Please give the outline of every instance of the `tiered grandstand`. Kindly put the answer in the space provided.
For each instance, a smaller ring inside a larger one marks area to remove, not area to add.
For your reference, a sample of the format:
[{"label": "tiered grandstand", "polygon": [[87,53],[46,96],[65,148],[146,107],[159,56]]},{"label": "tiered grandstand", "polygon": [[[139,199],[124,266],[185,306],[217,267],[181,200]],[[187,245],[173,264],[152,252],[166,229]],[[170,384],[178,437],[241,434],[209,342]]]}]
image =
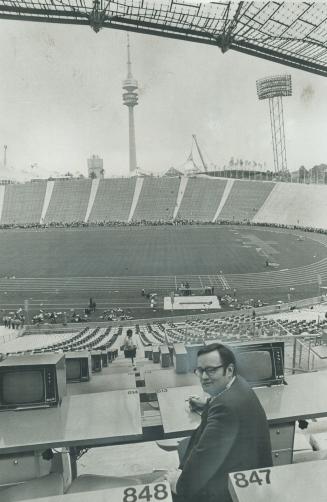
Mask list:
[{"label": "tiered grandstand", "polygon": [[189,219],[197,221],[213,221],[219,204],[223,195],[226,185],[226,180],[199,178],[189,178],[177,215],[177,219]]},{"label": "tiered grandstand", "polygon": [[56,181],[53,190],[49,205],[44,220],[45,223],[57,222],[68,223],[76,221],[84,221],[89,199],[91,187],[91,180],[66,180],[64,181]]},{"label": "tiered grandstand", "polygon": [[327,187],[323,185],[310,185],[276,182],[237,180],[207,177],[203,175],[199,177],[183,178],[148,178],[89,180],[77,179],[19,184],[10,184],[2,188],[0,195],[0,225],[20,225],[38,223],[69,223],[86,221],[90,223],[141,221],[167,222],[184,220],[201,222],[226,221],[242,223],[247,222],[282,225],[295,225],[320,229],[327,229],[327,221],[325,217],[327,210]]},{"label": "tiered grandstand", "polygon": [[274,183],[268,182],[257,182],[251,181],[235,180],[228,197],[219,215],[218,219],[222,220],[237,221],[251,221],[266,200],[274,186]]},{"label": "tiered grandstand", "polygon": [[46,182],[42,182],[38,183],[12,184],[7,185],[4,194],[3,205],[1,219],[1,224],[13,224],[17,223],[24,224],[38,223],[40,221],[42,209],[44,202],[46,190]]},{"label": "tiered grandstand", "polygon": [[114,221],[128,221],[136,185],[136,179],[105,179],[100,181],[93,205],[88,221],[91,222]]},{"label": "tiered grandstand", "polygon": [[142,220],[150,221],[151,220],[161,220],[168,221],[172,219],[173,217],[174,208],[176,204],[180,182],[179,178],[145,178],[142,187],[133,216],[133,220],[137,221]]}]

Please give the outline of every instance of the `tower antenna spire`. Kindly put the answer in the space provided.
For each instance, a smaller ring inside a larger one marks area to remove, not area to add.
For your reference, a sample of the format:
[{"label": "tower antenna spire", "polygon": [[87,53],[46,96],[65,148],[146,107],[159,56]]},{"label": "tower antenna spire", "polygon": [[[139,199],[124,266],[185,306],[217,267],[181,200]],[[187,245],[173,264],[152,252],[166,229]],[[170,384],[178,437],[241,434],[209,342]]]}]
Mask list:
[{"label": "tower antenna spire", "polygon": [[129,34],[127,34],[127,78],[133,78],[132,75],[132,67],[131,63],[130,48],[130,41]]}]

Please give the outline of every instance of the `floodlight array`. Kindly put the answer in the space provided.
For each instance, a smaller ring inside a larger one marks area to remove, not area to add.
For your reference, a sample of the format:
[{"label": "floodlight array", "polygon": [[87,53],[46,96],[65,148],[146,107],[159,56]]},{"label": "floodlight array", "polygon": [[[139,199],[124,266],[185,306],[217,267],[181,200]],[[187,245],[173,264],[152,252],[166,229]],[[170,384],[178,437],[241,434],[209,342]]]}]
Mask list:
[{"label": "floodlight array", "polygon": [[290,75],[279,75],[260,79],[256,83],[257,93],[259,100],[267,99],[275,97],[283,97],[292,95],[292,84]]}]

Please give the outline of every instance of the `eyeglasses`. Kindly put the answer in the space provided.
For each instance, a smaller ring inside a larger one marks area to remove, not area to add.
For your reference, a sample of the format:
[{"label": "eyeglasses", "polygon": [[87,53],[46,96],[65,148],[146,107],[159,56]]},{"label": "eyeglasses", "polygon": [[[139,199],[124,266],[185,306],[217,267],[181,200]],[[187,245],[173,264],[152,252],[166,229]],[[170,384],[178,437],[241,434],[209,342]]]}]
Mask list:
[{"label": "eyeglasses", "polygon": [[195,368],[194,372],[198,377],[202,377],[204,372],[206,373],[208,377],[213,377],[218,369],[223,367],[223,365],[219,365],[219,366],[203,368],[199,367]]}]

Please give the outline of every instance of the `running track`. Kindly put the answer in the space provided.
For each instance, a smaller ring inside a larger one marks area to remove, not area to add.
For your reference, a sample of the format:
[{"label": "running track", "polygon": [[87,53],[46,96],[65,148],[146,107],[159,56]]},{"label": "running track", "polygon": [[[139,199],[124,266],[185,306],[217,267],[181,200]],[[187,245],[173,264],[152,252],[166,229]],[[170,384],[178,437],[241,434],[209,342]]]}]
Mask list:
[{"label": "running track", "polygon": [[318,273],[323,283],[327,282],[327,257],[317,262],[309,265],[291,269],[256,273],[216,275],[146,276],[96,277],[85,277],[31,278],[0,279],[0,292],[21,292],[58,293],[78,291],[109,292],[140,291],[143,287],[147,290],[160,290],[171,291],[176,289],[183,282],[188,281],[191,287],[198,288],[209,286],[213,286],[219,290],[226,290],[235,288],[239,290],[258,290],[267,288],[294,287],[318,283]]}]

